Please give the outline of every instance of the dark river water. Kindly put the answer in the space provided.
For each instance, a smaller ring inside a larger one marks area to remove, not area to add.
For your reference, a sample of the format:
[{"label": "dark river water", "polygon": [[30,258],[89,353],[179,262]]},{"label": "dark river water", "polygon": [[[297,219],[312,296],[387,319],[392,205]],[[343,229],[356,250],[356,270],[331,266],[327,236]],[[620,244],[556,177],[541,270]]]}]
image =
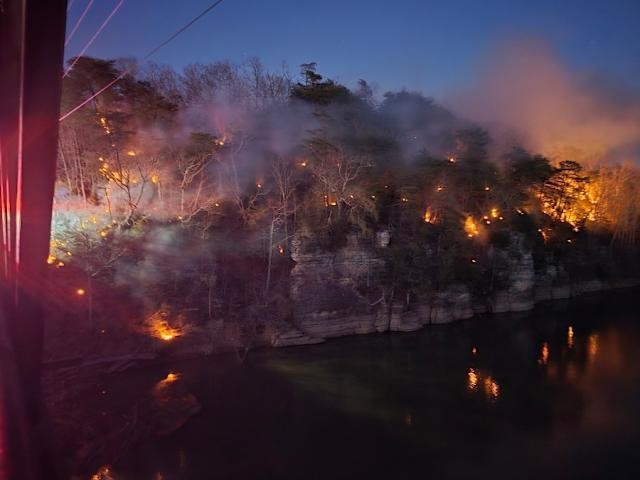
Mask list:
[{"label": "dark river water", "polygon": [[[122,373],[106,380],[111,398],[125,397],[146,388],[154,393],[157,410],[187,408],[196,398],[201,410],[174,432],[131,443],[110,465],[108,477],[116,480],[227,479],[580,478],[640,479],[640,316],[637,290],[584,299],[570,304],[549,304],[526,314],[474,318],[465,322],[429,328],[410,334],[383,334],[337,339],[321,345],[251,352],[241,367],[234,357],[219,356]],[[192,402],[173,402],[162,398],[164,390]]]}]

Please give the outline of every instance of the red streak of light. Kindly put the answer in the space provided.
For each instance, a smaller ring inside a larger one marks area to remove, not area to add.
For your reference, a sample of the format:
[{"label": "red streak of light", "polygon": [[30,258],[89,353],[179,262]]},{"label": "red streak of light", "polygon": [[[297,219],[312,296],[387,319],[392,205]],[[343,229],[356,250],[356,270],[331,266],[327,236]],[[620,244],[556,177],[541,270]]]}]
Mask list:
[{"label": "red streak of light", "polygon": [[130,72],[127,70],[114,79],[88,98],[78,105],[60,117],[59,121],[62,121],[90,102],[98,96],[108,89],[127,74]]},{"label": "red streak of light", "polygon": [[[72,37],[75,33],[85,17],[95,0],[90,0],[88,4],[85,8],[78,20],[76,22],[68,36],[65,42],[65,47],[67,46]],[[68,8],[70,9],[73,2],[73,0],[71,0],[70,4]]]},{"label": "red streak of light", "polygon": [[[20,251],[21,217],[20,213],[22,204],[22,177],[24,149],[24,104],[25,100],[24,96],[25,82],[25,55],[20,55],[20,75],[19,98],[19,118],[17,172],[17,183],[15,213],[15,247],[14,262],[15,274],[17,275],[19,268]],[[22,34],[22,45],[24,46],[26,42],[26,10],[23,8],[22,23],[23,21]],[[18,283],[14,282],[14,296],[17,303],[18,298]]]},{"label": "red streak of light", "polygon": [[78,55],[74,59],[74,60],[64,73],[63,78],[67,76],[71,70],[95,40],[111,19],[119,9],[124,2],[124,0],[120,0],[119,2],[109,15],[103,22]]},{"label": "red streak of light", "polygon": [[[149,59],[152,56],[158,51],[169,43],[175,38],[220,4],[224,0],[217,0],[198,15],[170,36],[164,41],[145,55],[142,59],[142,61]],[[109,88],[131,71],[127,70],[118,77],[110,82],[90,97],[60,117],[59,121],[62,121],[98,96]]]},{"label": "red streak of light", "polygon": [[6,428],[4,424],[4,420],[6,413],[4,403],[3,393],[0,388],[0,480],[4,480],[8,479],[8,454],[6,444],[6,439],[7,435]]}]

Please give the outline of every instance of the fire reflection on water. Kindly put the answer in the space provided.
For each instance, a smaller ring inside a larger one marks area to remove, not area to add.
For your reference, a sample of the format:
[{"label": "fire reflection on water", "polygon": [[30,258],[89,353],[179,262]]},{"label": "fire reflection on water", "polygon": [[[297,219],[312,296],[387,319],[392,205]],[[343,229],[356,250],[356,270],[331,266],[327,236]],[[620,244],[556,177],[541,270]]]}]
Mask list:
[{"label": "fire reflection on water", "polygon": [[476,391],[481,381],[482,381],[483,389],[486,397],[492,400],[497,399],[500,395],[500,386],[491,375],[483,376],[479,371],[472,367],[469,367],[467,374],[467,388],[471,391]]},{"label": "fire reflection on water", "polygon": [[593,333],[589,336],[588,341],[588,357],[590,361],[593,361],[596,356],[598,352],[598,334]]},{"label": "fire reflection on water", "polygon": [[542,365],[547,365],[549,357],[549,346],[547,342],[544,342],[542,346],[541,351],[540,358],[538,359],[538,363]]},{"label": "fire reflection on water", "polygon": [[180,376],[181,375],[177,373],[169,372],[165,378],[161,380],[155,385],[154,390],[157,392],[161,391],[165,389],[170,385],[175,382],[179,380]]},{"label": "fire reflection on water", "polygon": [[484,388],[485,394],[488,398],[497,399],[500,393],[500,388],[497,382],[495,382],[491,376],[484,378]]},{"label": "fire reflection on water", "polygon": [[411,427],[413,424],[413,416],[411,412],[407,412],[404,417],[404,422],[407,427]]},{"label": "fire reflection on water", "polygon": [[475,390],[478,384],[479,378],[478,380],[478,375],[475,369],[473,368],[469,368],[468,373],[468,386],[469,390]]},{"label": "fire reflection on water", "polygon": [[574,331],[572,326],[569,326],[567,332],[567,345],[569,348],[573,348],[574,344]]}]

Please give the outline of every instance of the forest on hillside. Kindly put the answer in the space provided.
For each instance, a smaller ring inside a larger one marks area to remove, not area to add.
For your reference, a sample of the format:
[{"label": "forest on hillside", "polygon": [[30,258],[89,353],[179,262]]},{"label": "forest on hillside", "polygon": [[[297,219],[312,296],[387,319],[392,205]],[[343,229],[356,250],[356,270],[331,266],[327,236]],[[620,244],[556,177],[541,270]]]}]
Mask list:
[{"label": "forest on hillside", "polygon": [[[321,75],[313,63],[301,65],[300,76],[266,69],[256,58],[240,65],[224,62],[191,65],[179,72],[163,66],[81,57],[63,81],[62,113],[68,112],[112,81],[113,86],[65,118],[61,127],[50,263],[52,282],[51,309],[68,320],[57,325],[49,356],[58,358],[78,349],[97,351],[121,348],[132,336],[165,343],[211,321],[221,321],[238,344],[250,344],[257,331],[289,319],[288,277],[294,250],[307,253],[338,251],[353,238],[377,251],[384,261],[382,298],[404,298],[462,283],[480,296],[500,287],[501,265],[493,252],[509,246],[515,232],[533,253],[536,271],[561,261],[567,277],[609,279],[633,275],[638,262],[637,245],[640,216],[639,170],[633,165],[609,164],[582,165],[570,158],[550,159],[514,141],[495,141],[486,127],[467,121],[422,94],[405,91],[389,92],[379,99],[364,79],[353,90]],[[362,293],[378,299],[381,291]],[[389,239],[381,247],[380,234]]]}]

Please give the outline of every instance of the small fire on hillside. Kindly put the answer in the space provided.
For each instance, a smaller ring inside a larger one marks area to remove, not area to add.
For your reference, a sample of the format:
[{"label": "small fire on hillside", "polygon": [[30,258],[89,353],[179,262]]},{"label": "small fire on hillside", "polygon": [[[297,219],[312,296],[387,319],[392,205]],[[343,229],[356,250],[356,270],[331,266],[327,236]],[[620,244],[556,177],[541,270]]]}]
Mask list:
[{"label": "small fire on hillside", "polygon": [[169,317],[169,313],[166,308],[162,307],[157,311],[155,312],[146,319],[144,331],[151,336],[166,342],[170,342],[186,333],[186,329],[184,326],[184,319],[182,315],[178,315],[175,321],[170,322]]}]

